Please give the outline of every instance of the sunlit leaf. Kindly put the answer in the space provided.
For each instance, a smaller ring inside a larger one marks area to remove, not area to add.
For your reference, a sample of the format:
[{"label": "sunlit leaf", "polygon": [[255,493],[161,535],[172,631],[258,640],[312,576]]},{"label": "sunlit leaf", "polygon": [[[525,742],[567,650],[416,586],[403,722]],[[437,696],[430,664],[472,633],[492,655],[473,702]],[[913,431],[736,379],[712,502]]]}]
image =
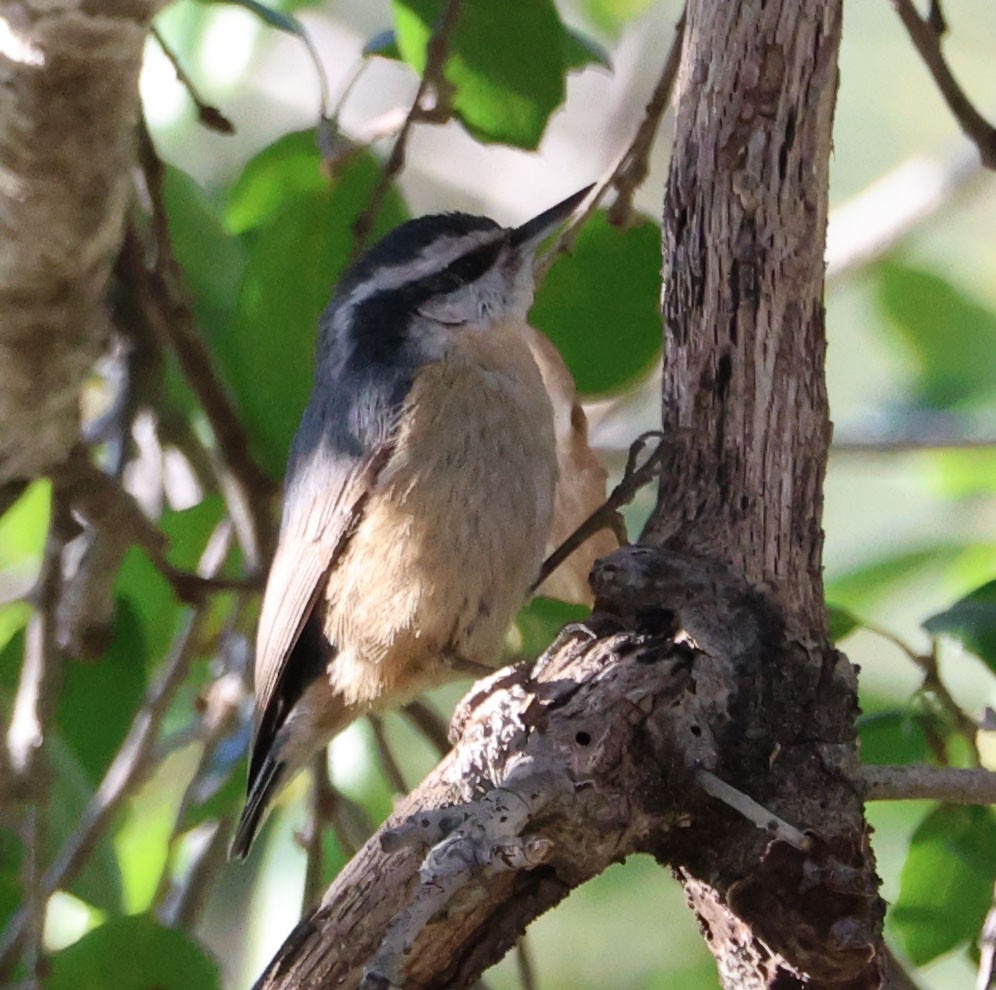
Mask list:
[{"label": "sunlit leaf", "polygon": [[[452,107],[469,132],[482,141],[497,141],[529,149],[537,147],[551,113],[564,101],[567,38],[552,0],[465,0],[449,42],[449,55],[443,75],[454,87]],[[427,45],[444,7],[442,0],[393,0],[397,42],[402,57],[421,74],[425,70]]]},{"label": "sunlit leaf", "polygon": [[949,608],[928,618],[923,626],[934,635],[945,634],[957,640],[968,650],[983,659],[992,671],[996,671],[996,579],[983,585],[958,601]]},{"label": "sunlit leaf", "polygon": [[630,20],[643,13],[653,5],[656,0],[583,0],[583,7],[587,15],[595,25],[613,36],[618,34],[622,27]]},{"label": "sunlit leaf", "polygon": [[554,341],[574,376],[581,394],[600,394],[616,392],[650,369],[660,352],[662,339],[659,305],[661,257],[659,227],[648,220],[624,230],[610,225],[604,213],[595,213],[583,229],[572,253],[558,258],[540,290],[530,315],[531,322]]},{"label": "sunlit leaf", "polygon": [[28,486],[0,518],[0,588],[6,592],[5,597],[27,592],[38,575],[48,527],[51,498],[51,484],[46,480],[38,480]]},{"label": "sunlit leaf", "polygon": [[[247,236],[248,262],[237,309],[234,330],[211,341],[236,395],[260,461],[276,480],[283,475],[289,445],[312,387],[317,322],[355,246],[353,228],[380,176],[381,165],[368,153],[358,153],[337,175],[286,200]],[[407,218],[400,196],[391,189],[377,215],[373,236],[378,236]],[[266,166],[273,182],[281,182],[281,162],[285,162],[293,183],[302,172],[300,147],[291,154]],[[312,147],[312,167],[318,168],[319,151]]]},{"label": "sunlit leaf", "polygon": [[96,928],[68,948],[52,956],[51,970],[45,985],[48,990],[184,990],[220,990],[219,968],[201,946],[188,935],[176,929],[166,928],[149,916],[137,915],[113,919]]},{"label": "sunlit leaf", "polygon": [[944,805],[931,812],[917,828],[902,872],[899,898],[892,912],[892,920],[902,939],[906,954],[915,965],[921,966],[977,935],[992,901],[993,884],[996,879],[996,822],[989,808]]},{"label": "sunlit leaf", "polygon": [[996,398],[996,380],[993,373],[993,356],[996,351],[996,313],[937,274],[894,263],[883,263],[878,270],[878,296],[880,307],[898,332],[917,365],[919,399],[932,408],[950,408],[981,399],[991,402]]}]

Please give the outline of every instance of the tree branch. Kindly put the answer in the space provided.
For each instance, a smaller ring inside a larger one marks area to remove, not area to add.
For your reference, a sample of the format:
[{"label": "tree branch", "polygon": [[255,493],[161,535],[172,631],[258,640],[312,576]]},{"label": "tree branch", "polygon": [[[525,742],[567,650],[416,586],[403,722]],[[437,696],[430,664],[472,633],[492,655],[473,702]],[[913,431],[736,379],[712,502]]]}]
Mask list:
[{"label": "tree branch", "polygon": [[983,805],[996,804],[996,774],[982,768],[960,768],[913,765],[866,765],[861,768],[861,778],[865,786],[865,796],[867,800],[905,800],[928,799],[957,804]]},{"label": "tree branch", "polygon": [[940,36],[935,24],[920,17],[911,0],[891,0],[892,4],[946,103],[965,135],[976,145],[983,164],[989,169],[996,169],[996,130],[972,104],[951,71],[941,51]]}]

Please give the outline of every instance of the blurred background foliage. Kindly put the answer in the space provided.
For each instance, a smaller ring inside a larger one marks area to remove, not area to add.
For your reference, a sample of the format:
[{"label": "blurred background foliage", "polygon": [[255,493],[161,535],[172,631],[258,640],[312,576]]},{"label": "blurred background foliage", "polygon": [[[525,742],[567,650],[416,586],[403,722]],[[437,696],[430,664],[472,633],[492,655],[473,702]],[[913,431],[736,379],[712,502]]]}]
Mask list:
[{"label": "blurred background foliage", "polygon": [[[165,48],[150,38],[142,84],[150,132],[166,167],[159,190],[194,320],[245,427],[252,455],[275,484],[311,384],[315,322],[357,244],[355,225],[362,216],[374,237],[412,215],[457,207],[517,223],[606,172],[638,126],[681,8],[675,0],[468,0],[451,43],[452,122],[412,128],[404,169],[383,186],[384,159],[415,94],[440,0],[290,2],[270,7],[177,0],[156,21]],[[996,186],[980,173],[887,3],[849,2],[846,13],[832,175],[828,287],[829,385],[837,438],[826,489],[827,585],[836,634],[861,670],[863,755],[867,762],[993,763],[996,581]],[[251,592],[213,594],[191,629],[191,609],[143,549],[131,548],[116,575],[114,621],[92,658],[66,660],[48,755],[52,773],[43,863],[71,841],[148,693],[157,691],[177,649],[186,649],[184,676],[169,699],[142,784],[120,801],[82,870],[52,895],[45,932],[53,988],[244,987],[295,922],[305,881],[306,780],[289,787],[247,865],[223,865],[224,846],[241,799],[247,731],[246,670],[258,602]],[[627,224],[596,214],[541,287],[532,318],[559,345],[589,404],[594,443],[617,475],[630,440],[658,421],[659,213],[668,157],[666,123]],[[996,881],[996,826],[990,809],[941,807],[921,802],[871,806],[891,940],[927,988],[966,986],[973,980],[978,934]],[[635,859],[585,887],[531,929],[531,949],[544,988],[711,988],[718,982],[676,885],[651,862]],[[182,369],[169,354],[149,374],[130,428],[124,480],[168,539],[170,565],[193,572],[208,548],[221,575],[243,574],[240,541],[226,542],[229,507],[209,469],[215,439]],[[393,802],[392,774],[380,759],[375,729],[386,737],[405,783],[414,785],[437,758],[433,746],[403,716],[391,714],[378,726],[359,723],[334,741],[331,757],[341,828],[323,839],[322,884]],[[37,481],[0,520],[0,701],[8,712],[17,684],[30,608],[23,600],[40,571],[50,507],[49,484]],[[996,10],[988,0],[948,0],[946,51],[960,79],[983,107],[996,105],[992,68]],[[0,816],[0,924],[16,916],[27,866],[13,815]],[[541,600],[523,612],[515,646],[535,654],[571,611]],[[235,133],[204,127],[167,50]],[[95,376],[88,401],[95,419],[113,399],[114,364]],[[341,103],[337,130],[314,140],[323,87]],[[515,962],[507,959],[487,977],[490,987],[516,987]],[[429,703],[444,716],[466,685],[435,691]],[[650,510],[650,493],[629,512],[632,533]]]}]

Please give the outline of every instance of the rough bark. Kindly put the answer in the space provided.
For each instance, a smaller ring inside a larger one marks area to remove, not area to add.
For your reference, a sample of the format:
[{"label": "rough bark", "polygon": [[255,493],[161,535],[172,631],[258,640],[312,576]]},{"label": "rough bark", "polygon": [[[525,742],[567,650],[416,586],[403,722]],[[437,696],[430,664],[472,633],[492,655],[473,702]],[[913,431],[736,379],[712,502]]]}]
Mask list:
[{"label": "rough bark", "polygon": [[22,2],[0,2],[0,365],[3,369],[0,391],[0,483],[43,475],[62,462],[79,437],[79,391],[107,337],[107,288],[112,265],[121,242],[124,217],[130,196],[135,130],[140,115],[138,77],[148,24],[158,5],[154,0]]}]

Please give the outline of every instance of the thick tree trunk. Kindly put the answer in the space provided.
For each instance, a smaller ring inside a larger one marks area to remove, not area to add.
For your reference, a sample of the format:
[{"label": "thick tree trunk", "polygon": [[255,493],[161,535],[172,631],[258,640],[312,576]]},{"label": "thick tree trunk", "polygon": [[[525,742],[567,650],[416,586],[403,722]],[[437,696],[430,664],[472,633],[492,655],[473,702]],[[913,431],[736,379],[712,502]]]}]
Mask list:
[{"label": "thick tree trunk", "polygon": [[126,0],[113,4],[62,0],[44,2],[5,0],[0,5],[0,368],[0,423],[0,483],[42,475],[61,465],[79,437],[79,392],[108,336],[107,288],[113,261],[120,247],[126,210],[130,197],[135,134],[140,114],[138,75],[149,22],[158,5],[154,0]]},{"label": "thick tree trunk", "polygon": [[[671,866],[685,887],[727,988],[872,988],[882,984],[881,902],[864,820],[855,746],[856,685],[852,667],[828,642],[821,573],[821,494],[830,434],[824,378],[823,254],[841,0],[689,0],[675,146],[664,209],[664,430],[666,453],[659,503],[640,547],[620,549],[596,569],[597,610],[585,629],[565,639],[534,671],[499,674],[468,705],[454,751],[347,867],[270,965],[260,987],[465,987],[503,953],[533,917],[611,862],[642,850]],[[661,937],[656,918],[642,937]]]}]

